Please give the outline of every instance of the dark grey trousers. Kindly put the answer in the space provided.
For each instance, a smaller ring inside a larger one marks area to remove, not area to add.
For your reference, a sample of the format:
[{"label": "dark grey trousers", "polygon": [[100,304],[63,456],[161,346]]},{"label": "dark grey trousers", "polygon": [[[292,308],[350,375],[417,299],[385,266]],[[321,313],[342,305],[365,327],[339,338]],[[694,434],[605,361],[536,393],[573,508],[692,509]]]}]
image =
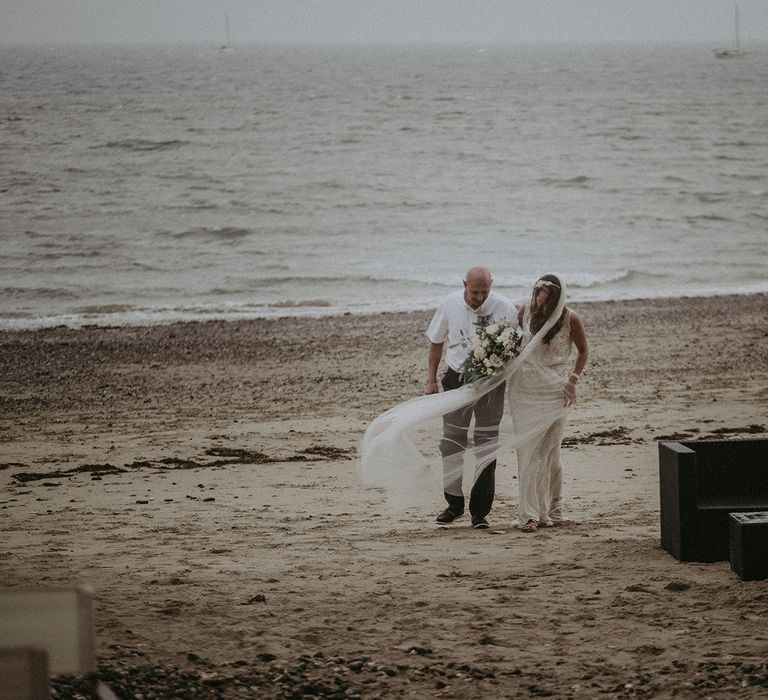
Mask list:
[{"label": "dark grey trousers", "polygon": [[[469,428],[473,417],[475,421],[473,436],[475,447],[496,438],[498,434],[498,426],[503,415],[505,382],[474,403],[459,410],[445,415],[443,419],[443,437],[440,443],[441,455],[445,458],[463,451],[467,449]],[[496,460],[493,460],[484,470],[473,486],[470,495],[469,511],[473,516],[484,517],[490,512],[495,492],[495,478]],[[441,381],[444,390],[457,389],[462,383],[459,373],[449,367]],[[465,505],[464,496],[454,495],[445,491],[444,496],[448,504],[449,509],[455,513],[463,512]],[[452,490],[461,492],[461,476],[451,484]]]}]

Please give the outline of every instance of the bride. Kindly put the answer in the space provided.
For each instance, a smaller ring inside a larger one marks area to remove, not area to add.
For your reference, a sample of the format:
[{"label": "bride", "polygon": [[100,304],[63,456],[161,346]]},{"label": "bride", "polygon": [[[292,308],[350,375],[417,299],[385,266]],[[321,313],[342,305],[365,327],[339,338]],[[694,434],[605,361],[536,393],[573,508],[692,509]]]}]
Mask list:
[{"label": "bride", "polygon": [[[519,504],[517,524],[523,532],[535,532],[539,526],[550,526],[562,521],[562,477],[561,448],[565,419],[556,405],[551,407],[552,422],[547,425],[546,406],[560,391],[564,407],[570,407],[576,401],[576,386],[588,358],[588,346],[584,326],[579,315],[560,303],[565,291],[556,275],[544,275],[535,284],[530,302],[519,310],[518,317],[523,333],[522,345],[529,344],[559,307],[563,309],[523,364],[513,373],[508,391],[511,420],[521,434],[525,434],[528,423],[538,421],[544,430],[516,444],[519,480]],[[575,364],[571,365],[570,357],[574,345],[577,351]]]},{"label": "bride", "polygon": [[[566,292],[564,284],[557,275],[544,275],[535,284],[531,301],[520,310],[518,321],[522,327],[523,339],[520,353],[494,374],[449,391],[417,397],[386,411],[369,424],[360,446],[360,470],[364,484],[386,488],[391,506],[400,508],[413,501],[416,494],[433,492],[436,482],[442,488],[448,483],[474,483],[494,459],[517,449],[520,461],[520,510],[518,521],[524,531],[535,531],[539,524],[548,526],[560,519],[560,444],[565,416],[575,400],[575,385],[588,357],[586,338],[580,318],[565,306]],[[473,404],[506,381],[509,408],[500,425],[498,435],[451,457],[453,463],[447,464],[433,447],[436,442],[433,436],[441,434],[443,416]],[[578,353],[572,373],[568,374],[571,345],[576,345]]]}]

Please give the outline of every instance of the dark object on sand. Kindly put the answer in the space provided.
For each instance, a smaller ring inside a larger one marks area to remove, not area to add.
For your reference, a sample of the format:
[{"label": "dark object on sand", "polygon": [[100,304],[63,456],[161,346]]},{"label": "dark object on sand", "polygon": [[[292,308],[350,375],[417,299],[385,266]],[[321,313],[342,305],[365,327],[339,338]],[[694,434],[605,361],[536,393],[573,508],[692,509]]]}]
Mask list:
[{"label": "dark object on sand", "polygon": [[729,513],[768,511],[768,439],[750,439],[729,440],[671,441],[659,442],[661,545],[679,561],[711,562],[728,560],[730,554]]},{"label": "dark object on sand", "polygon": [[768,579],[768,511],[733,513],[729,514],[729,528],[731,551],[731,569],[743,580],[757,580]]}]

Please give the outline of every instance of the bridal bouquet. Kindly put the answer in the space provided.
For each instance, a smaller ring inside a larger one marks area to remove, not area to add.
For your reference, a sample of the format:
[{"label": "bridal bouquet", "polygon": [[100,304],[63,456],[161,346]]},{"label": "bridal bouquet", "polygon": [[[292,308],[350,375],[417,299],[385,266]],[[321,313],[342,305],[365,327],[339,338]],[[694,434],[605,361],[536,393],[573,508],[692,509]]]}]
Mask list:
[{"label": "bridal bouquet", "polygon": [[474,337],[470,340],[468,348],[469,354],[462,367],[461,375],[465,383],[471,383],[483,377],[489,376],[498,370],[502,369],[509,359],[517,356],[520,351],[521,338],[516,331],[517,325],[516,321],[506,319],[498,322],[490,323],[488,318],[482,317],[476,323],[476,329]]}]

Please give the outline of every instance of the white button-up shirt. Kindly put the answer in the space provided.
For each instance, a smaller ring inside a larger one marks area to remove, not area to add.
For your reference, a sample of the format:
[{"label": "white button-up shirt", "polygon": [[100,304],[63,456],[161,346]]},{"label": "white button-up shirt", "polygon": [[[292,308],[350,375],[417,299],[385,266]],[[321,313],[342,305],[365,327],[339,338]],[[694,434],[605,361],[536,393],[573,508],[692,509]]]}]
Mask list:
[{"label": "white button-up shirt", "polygon": [[491,292],[485,302],[477,309],[472,309],[464,300],[464,289],[450,293],[436,311],[426,332],[429,341],[436,344],[445,343],[445,361],[447,365],[458,372],[468,355],[469,346],[476,330],[475,323],[481,317],[488,317],[491,322],[516,319],[516,309],[510,301],[501,295]]}]

